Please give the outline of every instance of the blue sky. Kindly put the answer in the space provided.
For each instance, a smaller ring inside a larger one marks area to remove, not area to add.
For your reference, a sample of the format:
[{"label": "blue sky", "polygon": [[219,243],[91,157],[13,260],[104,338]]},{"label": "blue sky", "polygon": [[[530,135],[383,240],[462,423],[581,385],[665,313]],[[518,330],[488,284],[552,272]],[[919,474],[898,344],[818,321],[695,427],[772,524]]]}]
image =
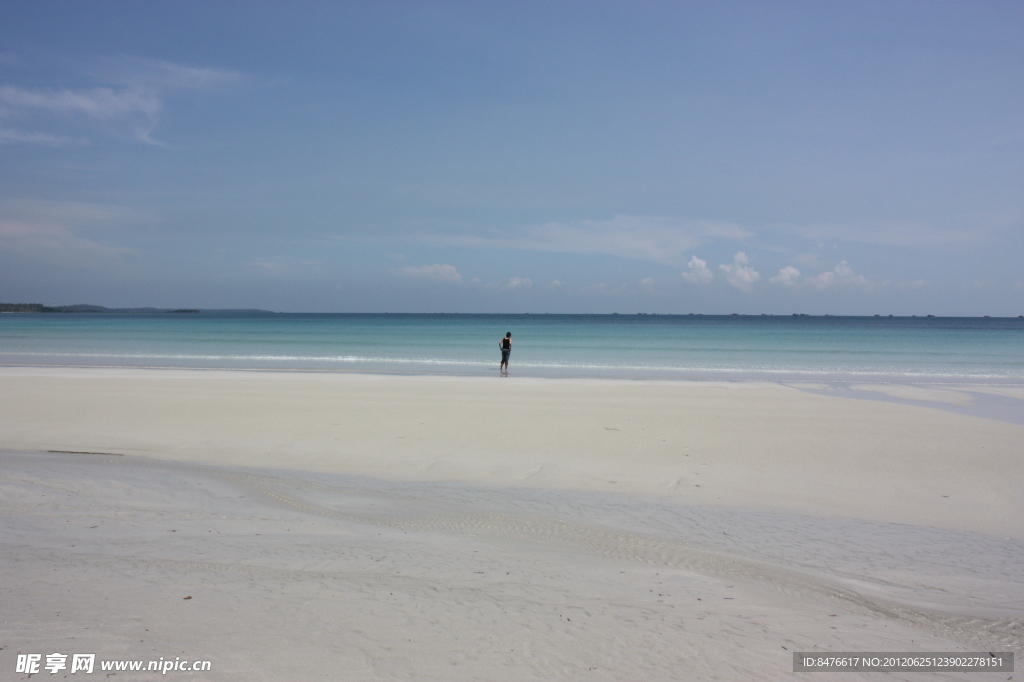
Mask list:
[{"label": "blue sky", "polygon": [[254,307],[285,311],[782,313],[1024,315],[1024,5],[1018,2],[490,3],[257,3],[11,2],[0,4],[0,300],[57,304],[87,302],[111,306]]}]

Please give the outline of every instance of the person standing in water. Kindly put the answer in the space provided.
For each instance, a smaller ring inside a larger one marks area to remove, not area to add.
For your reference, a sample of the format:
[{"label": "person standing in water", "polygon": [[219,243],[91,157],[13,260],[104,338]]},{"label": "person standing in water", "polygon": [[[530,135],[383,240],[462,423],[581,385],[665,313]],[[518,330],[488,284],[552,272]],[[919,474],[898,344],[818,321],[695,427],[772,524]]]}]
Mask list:
[{"label": "person standing in water", "polygon": [[499,341],[499,347],[501,350],[501,362],[499,368],[502,373],[507,374],[509,357],[512,345],[511,332],[507,332],[505,336]]}]

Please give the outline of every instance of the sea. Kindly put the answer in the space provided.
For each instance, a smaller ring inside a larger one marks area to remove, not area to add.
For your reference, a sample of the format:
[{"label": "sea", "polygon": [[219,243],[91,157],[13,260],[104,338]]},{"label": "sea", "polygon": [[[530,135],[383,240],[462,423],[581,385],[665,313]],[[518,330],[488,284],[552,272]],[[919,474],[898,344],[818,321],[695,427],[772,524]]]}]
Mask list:
[{"label": "sea", "polygon": [[199,313],[16,313],[0,315],[0,365],[17,366],[188,368],[497,376],[500,357],[499,339],[512,332],[510,376],[628,379],[672,379],[726,381],[865,381],[904,383],[1024,385],[1024,318],[880,317],[738,315],[373,314]]}]

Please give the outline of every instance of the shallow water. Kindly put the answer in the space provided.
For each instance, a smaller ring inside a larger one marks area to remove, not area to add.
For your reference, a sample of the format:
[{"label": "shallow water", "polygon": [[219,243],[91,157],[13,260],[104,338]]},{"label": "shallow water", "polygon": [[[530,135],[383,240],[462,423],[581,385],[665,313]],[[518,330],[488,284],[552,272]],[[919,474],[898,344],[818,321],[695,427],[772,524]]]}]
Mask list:
[{"label": "shallow water", "polygon": [[507,331],[513,332],[512,372],[520,376],[758,380],[878,381],[925,383],[1024,383],[1024,318],[793,317],[775,316],[282,314],[0,314],[0,363],[10,365],[231,368],[487,375],[498,371],[498,340]]}]

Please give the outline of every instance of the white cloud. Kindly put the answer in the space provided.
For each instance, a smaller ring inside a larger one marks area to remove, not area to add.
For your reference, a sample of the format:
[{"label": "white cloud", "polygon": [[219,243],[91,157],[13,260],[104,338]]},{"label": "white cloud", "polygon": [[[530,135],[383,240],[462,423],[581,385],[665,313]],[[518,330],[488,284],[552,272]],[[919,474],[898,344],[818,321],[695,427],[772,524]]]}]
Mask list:
[{"label": "white cloud", "polygon": [[152,216],[146,213],[115,205],[65,201],[50,201],[13,200],[0,202],[0,218],[22,220],[33,223],[57,223],[70,226],[111,227],[128,225],[152,221]]},{"label": "white cloud", "polygon": [[154,144],[159,144],[150,136],[157,123],[163,104],[156,92],[145,90],[103,87],[76,90],[64,89],[31,89],[14,86],[0,86],[0,110],[7,112],[20,112],[32,114],[40,111],[64,118],[77,116],[108,124],[128,125],[137,139]]},{"label": "white cloud", "polygon": [[400,272],[406,276],[428,279],[434,281],[450,283],[457,283],[462,281],[462,275],[457,271],[455,267],[449,264],[435,264],[415,267],[411,266],[401,268]]},{"label": "white cloud", "polygon": [[653,278],[648,277],[641,280],[641,285],[646,288],[653,288],[654,284]]},{"label": "white cloud", "polygon": [[31,255],[47,260],[58,260],[70,257],[78,260],[84,257],[88,260],[100,258],[105,259],[135,254],[135,249],[100,242],[79,236],[66,226],[53,221],[25,221],[0,218],[0,251],[12,251]]},{"label": "white cloud", "polygon": [[681,276],[687,281],[694,283],[706,283],[714,280],[714,275],[712,271],[708,269],[706,261],[695,256],[692,256],[688,264],[689,272],[681,273]]},{"label": "white cloud", "polygon": [[494,233],[457,235],[419,232],[408,238],[463,246],[504,247],[526,250],[587,254],[603,254],[675,265],[681,264],[684,253],[712,239],[726,239],[737,240],[750,236],[750,232],[735,224],[667,217],[619,215],[607,220],[581,220],[566,222],[552,222]]},{"label": "white cloud", "polygon": [[917,222],[888,222],[871,225],[773,225],[773,229],[811,239],[820,240],[863,243],[890,246],[937,246],[975,243],[992,239],[995,232],[1006,227],[1009,221],[1005,218],[979,218],[969,227],[949,227]]},{"label": "white cloud", "polygon": [[75,140],[71,138],[51,135],[40,132],[29,132],[12,129],[0,129],[0,145],[16,143],[37,144],[54,147],[65,146],[71,144],[82,142],[81,140]]},{"label": "white cloud", "polygon": [[249,267],[261,272],[278,276],[297,277],[305,277],[318,274],[322,271],[323,262],[315,260],[302,259],[284,256],[276,256],[274,257],[264,257],[256,258],[249,262]]},{"label": "white cloud", "polygon": [[507,283],[501,288],[504,290],[520,288],[526,288],[532,286],[532,281],[530,278],[518,277],[510,277]]},{"label": "white cloud", "polygon": [[240,83],[245,79],[236,71],[226,69],[194,66],[158,60],[134,57],[121,57],[121,58],[102,60],[92,72],[97,81],[120,84],[130,88],[147,88],[163,90],[207,90],[220,89]]},{"label": "white cloud", "polygon": [[778,275],[769,279],[770,282],[779,284],[790,287],[794,287],[799,283],[800,273],[799,269],[793,266],[786,266],[780,270]]},{"label": "white cloud", "polygon": [[749,259],[747,255],[743,252],[739,252],[734,255],[734,263],[720,265],[719,269],[725,273],[726,278],[729,283],[744,291],[748,291],[752,290],[752,285],[760,279],[760,274],[748,265]]},{"label": "white cloud", "polygon": [[[153,60],[124,58],[105,62],[99,73],[92,74],[103,84],[87,88],[32,88],[10,85],[0,86],[0,117],[27,115],[37,120],[40,112],[66,119],[90,120],[111,126],[128,126],[137,139],[154,144],[161,144],[150,136],[158,121],[168,95],[176,91],[214,89],[239,81],[241,75],[228,70],[194,67]],[[38,137],[33,140],[15,140],[46,143],[46,137]],[[28,133],[37,137],[46,133]]]},{"label": "white cloud", "polygon": [[38,259],[51,262],[86,261],[99,266],[113,259],[136,254],[136,249],[119,245],[106,239],[98,239],[97,235],[152,221],[151,217],[135,211],[116,206],[75,202],[41,201],[5,201],[0,204],[0,251],[16,252],[21,257]]},{"label": "white cloud", "polygon": [[809,285],[819,289],[824,289],[834,285],[836,280],[834,272],[826,271],[815,276],[806,278],[805,282]]},{"label": "white cloud", "polygon": [[824,289],[840,285],[844,286],[862,288],[869,288],[874,284],[865,277],[854,272],[844,259],[831,271],[823,272],[815,276],[805,278],[805,284],[818,289]]},{"label": "white cloud", "polygon": [[156,93],[133,90],[116,90],[104,87],[81,90],[32,90],[4,85],[0,90],[0,103],[14,109],[40,110],[62,116],[81,115],[105,123],[129,121],[136,139],[152,144],[161,144],[150,136],[157,123],[162,104]]}]

